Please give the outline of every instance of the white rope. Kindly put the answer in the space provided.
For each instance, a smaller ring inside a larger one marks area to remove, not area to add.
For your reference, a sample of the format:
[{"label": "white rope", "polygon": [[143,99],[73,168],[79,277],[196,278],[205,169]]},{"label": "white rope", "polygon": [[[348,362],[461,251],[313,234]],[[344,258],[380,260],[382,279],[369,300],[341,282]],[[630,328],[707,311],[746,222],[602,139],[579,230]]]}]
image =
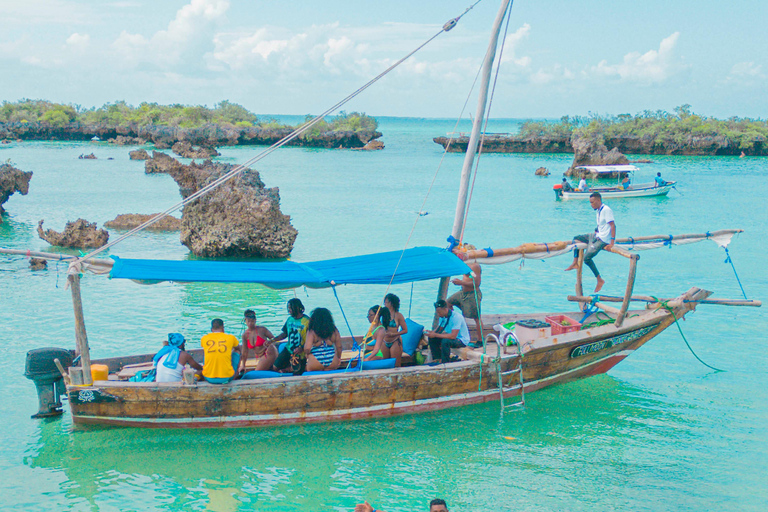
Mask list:
[{"label": "white rope", "polygon": [[424,47],[444,32],[451,30],[463,16],[478,4],[482,0],[477,0],[474,4],[470,5],[461,15],[446,22],[438,32],[364,85],[316,117],[301,126],[288,135],[245,163],[240,165],[175,205],[160,213],[113,241],[79,258],[70,265],[75,271],[78,267],[79,263],[95,256],[152,225],[192,201],[213,190],[219,186],[229,181],[257,162],[261,160],[308,130],[327,116],[354,98],[386,75]]}]

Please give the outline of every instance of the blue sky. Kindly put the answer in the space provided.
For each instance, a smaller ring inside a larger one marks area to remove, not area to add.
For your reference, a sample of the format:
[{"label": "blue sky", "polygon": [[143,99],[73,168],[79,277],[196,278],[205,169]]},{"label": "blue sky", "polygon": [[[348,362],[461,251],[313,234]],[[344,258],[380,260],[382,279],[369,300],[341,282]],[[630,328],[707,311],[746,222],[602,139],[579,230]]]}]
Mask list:
[{"label": "blue sky", "polygon": [[[117,100],[212,105],[227,98],[259,114],[318,114],[435,33],[446,20],[463,12],[472,0],[349,1],[175,0],[150,1],[0,0],[0,63],[0,99],[40,98],[92,107]],[[695,112],[710,116],[767,118],[768,104],[768,2],[735,0],[729,2],[671,1],[517,0],[513,7],[492,116],[521,118],[572,115],[634,113],[691,104]],[[417,55],[345,108],[382,116],[456,117],[480,65],[498,4],[497,0],[482,0],[450,33],[445,33]]]}]

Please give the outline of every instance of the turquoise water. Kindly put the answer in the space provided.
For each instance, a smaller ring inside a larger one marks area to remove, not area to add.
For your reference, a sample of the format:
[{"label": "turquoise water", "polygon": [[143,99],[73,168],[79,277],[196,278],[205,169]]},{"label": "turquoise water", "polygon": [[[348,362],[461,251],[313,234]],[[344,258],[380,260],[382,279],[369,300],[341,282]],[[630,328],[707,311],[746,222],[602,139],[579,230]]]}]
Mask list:
[{"label": "turquoise water", "polygon": [[[74,347],[71,302],[63,267],[32,273],[23,257],[0,260],[0,318],[4,332],[0,368],[2,423],[0,430],[0,492],[6,509],[103,511],[132,510],[350,510],[363,498],[388,511],[425,510],[430,498],[444,497],[452,510],[582,510],[605,509],[660,510],[763,510],[768,497],[768,347],[765,334],[768,323],[764,309],[702,306],[681,325],[690,343],[704,361],[728,371],[715,373],[696,361],[672,327],[606,375],[529,394],[527,409],[500,418],[498,403],[398,418],[294,427],[203,431],[73,428],[70,417],[45,421],[29,419],[36,409],[34,386],[22,376],[26,350],[46,346]],[[453,130],[453,121],[382,118],[383,152],[285,148],[257,166],[266,185],[280,187],[283,209],[300,232],[292,258],[303,261],[403,248],[417,219],[409,245],[442,245],[452,226],[462,155],[447,155],[424,207],[422,203],[443,155],[431,138]],[[0,159],[34,172],[29,195],[11,197],[0,233],[0,246],[52,250],[34,231],[39,220],[55,230],[79,216],[101,224],[121,213],[155,213],[178,201],[178,189],[168,175],[144,175],[142,162],[128,161],[128,147],[70,143],[23,143],[0,147]],[[619,236],[701,232],[734,227],[746,230],[729,247],[749,298],[768,298],[768,274],[764,262],[768,159],[651,157],[656,163],[641,167],[648,177],[657,171],[681,184],[669,197],[613,201]],[[87,275],[82,283],[85,317],[94,358],[155,351],[167,332],[178,331],[198,340],[213,317],[223,317],[229,331],[239,335],[242,310],[252,306],[273,333],[283,324],[285,301],[295,293],[245,285],[163,284],[148,286]],[[572,158],[567,155],[483,155],[467,223],[466,240],[483,247],[567,239],[594,226],[594,214],[585,202],[555,202],[551,188]],[[722,249],[710,242],[642,253],[635,292],[671,298],[693,286],[712,289],[718,297],[738,298],[742,295]],[[484,312],[527,312],[568,309],[574,275],[563,272],[568,257],[484,268]],[[120,256],[182,259],[188,255],[175,234],[142,234],[113,249]],[[354,331],[364,331],[366,307],[380,300],[385,288],[347,286],[338,294]],[[410,286],[394,287],[413,318],[429,321],[437,283]],[[625,287],[626,260],[603,254],[596,261],[607,281],[605,292],[620,295]],[[329,306],[340,324],[344,323],[331,291],[295,290],[308,307]],[[223,148],[221,160],[236,163],[250,159],[260,148]],[[496,121],[488,131],[514,131],[516,121]],[[539,166],[549,167],[554,176],[540,179],[532,173]],[[77,160],[79,154],[92,152],[99,160]]]}]

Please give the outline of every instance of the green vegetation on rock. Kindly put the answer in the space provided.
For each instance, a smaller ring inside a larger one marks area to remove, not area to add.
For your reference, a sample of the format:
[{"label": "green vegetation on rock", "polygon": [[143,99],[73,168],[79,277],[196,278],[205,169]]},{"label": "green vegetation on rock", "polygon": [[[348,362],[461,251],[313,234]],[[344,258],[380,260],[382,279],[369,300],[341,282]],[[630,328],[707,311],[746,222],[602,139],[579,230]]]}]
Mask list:
[{"label": "green vegetation on rock", "polygon": [[689,145],[694,141],[706,138],[722,138],[727,146],[748,152],[754,149],[756,144],[763,146],[768,139],[768,123],[764,120],[734,117],[724,120],[698,115],[692,112],[691,106],[686,104],[676,108],[674,113],[659,110],[655,111],[647,111],[634,115],[575,117],[565,116],[558,122],[527,121],[521,127],[518,138],[569,138],[576,133],[609,141],[620,139],[635,139],[643,142],[644,146],[654,148],[664,148]]}]

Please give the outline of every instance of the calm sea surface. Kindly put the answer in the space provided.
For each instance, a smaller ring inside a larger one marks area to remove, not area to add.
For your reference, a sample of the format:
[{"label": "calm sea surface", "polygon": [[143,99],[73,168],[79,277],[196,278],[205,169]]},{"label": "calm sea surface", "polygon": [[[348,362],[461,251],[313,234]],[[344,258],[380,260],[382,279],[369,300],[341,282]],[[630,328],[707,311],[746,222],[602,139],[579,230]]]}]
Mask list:
[{"label": "calm sea surface", "polygon": [[[0,257],[0,321],[3,329],[0,368],[0,509],[101,511],[144,510],[349,510],[364,499],[390,512],[426,510],[429,499],[443,496],[452,511],[511,510],[764,510],[768,499],[768,323],[765,309],[702,306],[681,325],[698,356],[725,372],[715,372],[695,361],[676,328],[668,329],[606,375],[529,394],[526,410],[500,417],[498,403],[398,418],[294,427],[224,430],[74,429],[68,414],[53,421],[31,420],[37,409],[34,385],[22,376],[26,351],[45,346],[74,347],[73,319],[64,266],[49,265],[48,271],[31,272],[26,259]],[[306,261],[404,248],[416,220],[408,246],[443,245],[451,230],[462,155],[447,154],[424,207],[425,196],[440,164],[442,149],[430,139],[453,130],[453,121],[382,118],[384,151],[283,149],[256,166],[267,186],[280,188],[282,208],[299,232],[292,259]],[[157,213],[179,200],[178,188],[168,175],[145,175],[143,162],[128,160],[129,148],[98,144],[29,142],[0,146],[0,160],[34,172],[29,195],[11,197],[0,233],[0,246],[53,250],[35,234],[38,220],[57,230],[78,216],[100,224],[122,213]],[[669,197],[611,201],[620,236],[706,232],[729,227],[746,230],[729,247],[748,297],[768,299],[765,228],[768,217],[767,158],[653,157],[654,164],[641,166],[648,181],[656,171],[681,184]],[[87,275],[82,284],[85,315],[93,358],[155,351],[168,332],[180,331],[190,340],[200,340],[212,317],[224,317],[229,333],[240,334],[242,310],[254,307],[263,323],[276,333],[284,321],[285,302],[295,293],[236,284],[161,284],[150,286]],[[594,214],[586,202],[555,202],[552,188],[571,160],[570,155],[483,155],[474,189],[465,238],[479,247],[510,247],[521,243],[563,240],[593,228]],[[741,292],[723,250],[710,241],[642,253],[635,292],[671,298],[694,286],[714,290],[716,297],[741,298]],[[561,271],[569,262],[567,257],[483,269],[484,312],[508,313],[568,310],[574,275]],[[176,235],[145,233],[118,245],[111,253],[127,257],[188,258]],[[364,330],[366,308],[380,299],[385,288],[348,286],[338,290],[344,310],[356,334]],[[436,282],[394,287],[404,310],[417,320],[430,321]],[[605,293],[622,295],[626,281],[627,260],[603,254],[596,261],[607,281]],[[295,292],[308,308],[330,306],[339,325],[344,320],[331,292],[299,289]],[[222,162],[243,163],[262,148],[223,148]],[[514,131],[515,121],[496,121],[488,131]],[[554,172],[551,178],[534,177],[534,170],[542,165]],[[93,152],[99,160],[79,160],[77,155]]]}]

